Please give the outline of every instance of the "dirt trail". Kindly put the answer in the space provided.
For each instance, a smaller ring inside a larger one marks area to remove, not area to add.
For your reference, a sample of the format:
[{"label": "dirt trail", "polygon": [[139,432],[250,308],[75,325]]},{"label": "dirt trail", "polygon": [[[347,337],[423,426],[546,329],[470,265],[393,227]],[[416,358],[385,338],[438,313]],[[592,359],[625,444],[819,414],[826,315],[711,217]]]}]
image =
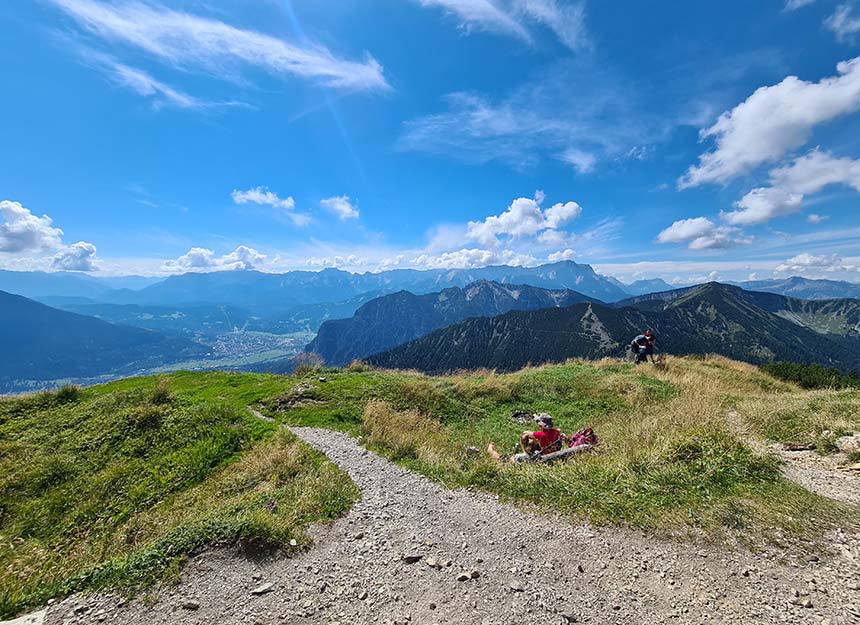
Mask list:
[{"label": "dirt trail", "polygon": [[[798,623],[852,625],[860,621],[860,538],[839,533],[831,537],[832,555],[806,559],[799,553],[751,553],[651,538],[636,532],[575,525],[557,517],[531,514],[488,495],[461,490],[451,491],[368,452],[345,434],[310,428],[293,428],[294,432],[342,467],[361,488],[363,496],[346,517],[329,526],[313,528],[315,546],[296,554],[249,554],[226,548],[211,548],[191,559],[184,568],[180,583],[157,589],[157,600],[122,603],[113,597],[71,598],[50,608],[46,623],[186,623],[190,624],[235,623],[345,624],[362,623],[444,624],[569,623]],[[269,591],[252,595],[254,589]]]}]

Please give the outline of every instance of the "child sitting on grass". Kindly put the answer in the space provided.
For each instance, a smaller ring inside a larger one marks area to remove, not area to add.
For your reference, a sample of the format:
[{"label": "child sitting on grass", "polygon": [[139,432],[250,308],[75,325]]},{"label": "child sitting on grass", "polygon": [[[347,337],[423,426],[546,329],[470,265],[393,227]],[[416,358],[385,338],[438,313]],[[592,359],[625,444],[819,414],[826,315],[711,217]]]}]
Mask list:
[{"label": "child sitting on grass", "polygon": [[[524,431],[520,439],[520,444],[523,451],[520,453],[514,454],[507,459],[512,463],[522,463],[527,462],[539,456],[542,450],[540,445],[534,435],[534,432]],[[503,456],[496,450],[494,442],[490,442],[487,449],[488,454],[494,459],[503,463]]]}]

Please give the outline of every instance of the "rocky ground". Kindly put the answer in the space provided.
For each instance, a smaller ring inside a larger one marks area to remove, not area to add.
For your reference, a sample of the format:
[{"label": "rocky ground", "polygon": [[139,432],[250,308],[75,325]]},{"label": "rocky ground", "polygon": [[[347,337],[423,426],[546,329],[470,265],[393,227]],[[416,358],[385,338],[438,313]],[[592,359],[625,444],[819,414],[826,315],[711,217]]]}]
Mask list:
[{"label": "rocky ground", "polygon": [[836,453],[822,455],[811,449],[807,450],[791,451],[784,445],[779,444],[770,446],[770,451],[781,457],[785,461],[783,472],[786,477],[811,491],[823,496],[856,505],[860,505],[860,463],[851,463],[848,454],[852,452],[860,452],[860,434],[855,434],[835,439]]},{"label": "rocky ground", "polygon": [[115,596],[72,597],[49,607],[46,622],[52,625],[80,623],[156,624],[269,623],[313,624],[554,623],[800,623],[853,625],[860,622],[860,537],[837,532],[827,537],[831,552],[812,556],[801,552],[769,551],[753,554],[747,549],[652,538],[633,531],[575,525],[554,516],[532,514],[485,494],[448,490],[366,451],[345,434],[298,427],[294,431],[346,470],[363,491],[363,497],[346,517],[331,525],[313,528],[314,547],[290,553],[254,552],[238,547],[210,548],[190,558],[177,584],[163,586],[150,595],[126,602]]}]

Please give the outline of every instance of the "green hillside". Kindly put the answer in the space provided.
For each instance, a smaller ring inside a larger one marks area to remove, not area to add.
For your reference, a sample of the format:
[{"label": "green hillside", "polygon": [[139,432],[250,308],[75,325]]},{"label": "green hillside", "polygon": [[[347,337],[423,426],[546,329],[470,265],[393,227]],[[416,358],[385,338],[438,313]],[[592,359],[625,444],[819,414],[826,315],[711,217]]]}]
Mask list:
[{"label": "green hillside", "polygon": [[[211,541],[257,537],[277,544],[304,543],[303,529],[308,523],[340,516],[359,493],[342,472],[276,424],[319,426],[360,435],[363,443],[395,461],[451,486],[473,487],[593,523],[631,526],[654,532],[715,537],[755,547],[763,542],[794,545],[796,539],[814,540],[824,528],[849,524],[858,511],[814,495],[782,479],[776,459],[759,451],[765,441],[818,440],[824,432],[860,431],[860,394],[856,390],[808,391],[775,379],[750,365],[712,357],[668,360],[667,369],[639,368],[615,360],[571,362],[502,374],[480,371],[462,375],[433,377],[411,372],[382,371],[356,365],[343,369],[305,369],[292,376],[219,373],[179,373],[161,378],[136,378],[81,390],[71,389],[0,400],[0,618],[71,592],[104,587],[133,589],[175,572],[184,555]],[[498,464],[485,453],[467,453],[470,445],[482,450],[493,440],[503,452],[511,449],[525,425],[510,417],[514,410],[551,413],[565,432],[593,426],[603,441],[594,453],[557,467]],[[256,419],[248,405],[275,419],[275,424]]]}]

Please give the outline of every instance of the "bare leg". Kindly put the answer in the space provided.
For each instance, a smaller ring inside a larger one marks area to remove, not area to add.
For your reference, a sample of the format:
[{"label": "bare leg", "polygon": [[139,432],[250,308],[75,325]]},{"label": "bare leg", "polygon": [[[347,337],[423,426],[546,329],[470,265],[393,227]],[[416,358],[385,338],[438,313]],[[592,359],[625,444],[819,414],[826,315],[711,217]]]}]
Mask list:
[{"label": "bare leg", "polygon": [[497,451],[493,442],[488,445],[487,450],[488,454],[496,461],[501,461],[501,456],[498,451]]}]

